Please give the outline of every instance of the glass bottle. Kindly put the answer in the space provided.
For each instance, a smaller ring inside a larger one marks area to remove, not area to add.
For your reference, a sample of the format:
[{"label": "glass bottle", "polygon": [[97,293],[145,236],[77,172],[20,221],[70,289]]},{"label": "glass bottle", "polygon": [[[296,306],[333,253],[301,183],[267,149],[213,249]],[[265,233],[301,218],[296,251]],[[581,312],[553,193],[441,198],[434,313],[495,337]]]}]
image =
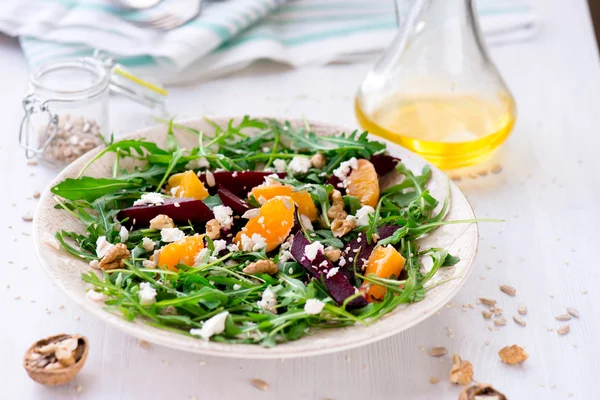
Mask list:
[{"label": "glass bottle", "polygon": [[[367,75],[358,90],[355,101],[356,118],[364,129],[397,143],[419,154],[432,163],[443,169],[459,168],[483,161],[508,137],[515,123],[516,109],[513,98],[487,52],[472,0],[414,0],[407,13],[398,12],[401,29],[386,52]],[[402,10],[401,4],[397,3],[397,9]]]}]

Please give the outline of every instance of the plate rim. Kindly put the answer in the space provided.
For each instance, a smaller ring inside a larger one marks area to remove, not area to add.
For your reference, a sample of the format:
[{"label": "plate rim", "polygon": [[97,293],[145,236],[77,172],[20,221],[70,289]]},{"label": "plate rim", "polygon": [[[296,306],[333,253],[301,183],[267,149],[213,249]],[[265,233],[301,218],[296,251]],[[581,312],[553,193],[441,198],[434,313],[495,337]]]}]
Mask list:
[{"label": "plate rim", "polygon": [[[368,345],[394,336],[419,324],[433,315],[438,311],[460,291],[471,275],[474,262],[478,254],[480,237],[478,224],[473,222],[475,239],[471,256],[465,265],[463,274],[457,278],[458,283],[439,297],[435,303],[408,324],[395,327],[390,330],[356,340],[349,340],[345,342],[315,349],[304,350],[300,348],[287,353],[279,351],[284,345],[266,348],[256,344],[252,345],[206,342],[215,346],[196,346],[187,347],[170,342],[159,342],[157,336],[161,332],[168,332],[151,326],[152,330],[137,329],[140,323],[150,327],[137,319],[131,322],[127,321],[120,316],[105,310],[103,306],[81,299],[75,292],[65,287],[63,281],[54,276],[49,262],[44,259],[41,250],[48,246],[42,235],[39,225],[45,198],[54,196],[50,189],[59,182],[65,179],[64,175],[77,164],[87,161],[102,151],[102,147],[97,147],[66,166],[55,176],[45,188],[35,211],[33,225],[33,241],[36,255],[43,269],[52,282],[75,303],[102,321],[136,338],[158,345],[190,353],[219,357],[245,359],[256,359],[301,358],[334,353]],[[430,166],[432,170],[445,175],[442,171],[411,151],[384,138],[369,134],[370,139],[375,139],[389,145],[400,147],[413,158]],[[355,130],[336,124],[312,119],[307,121],[309,124],[342,132],[351,132]],[[145,132],[151,132],[164,125],[157,124],[119,136],[118,140],[144,137]],[[449,178],[449,185],[455,188],[462,197],[466,205],[466,209],[474,220],[475,215],[469,200]],[[263,352],[219,351],[220,346],[247,348],[260,348]],[[222,116],[209,119],[220,125],[232,119],[239,119],[243,116]],[[305,120],[300,118],[268,117],[259,116],[254,118],[271,118],[281,121],[300,122]],[[176,121],[179,124],[197,123],[205,118],[200,117]],[[361,329],[369,329],[369,327],[352,326]]]}]

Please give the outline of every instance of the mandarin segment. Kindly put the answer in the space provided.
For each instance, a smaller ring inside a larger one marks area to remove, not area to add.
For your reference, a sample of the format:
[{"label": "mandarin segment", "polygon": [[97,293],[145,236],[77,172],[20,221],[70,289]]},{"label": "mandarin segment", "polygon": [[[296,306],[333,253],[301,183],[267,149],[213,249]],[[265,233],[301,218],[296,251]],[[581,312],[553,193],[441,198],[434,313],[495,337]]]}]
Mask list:
[{"label": "mandarin segment", "polygon": [[295,206],[291,197],[285,196],[278,196],[269,200],[262,205],[259,210],[259,215],[250,219],[244,228],[235,236],[235,243],[241,248],[243,248],[242,241],[242,234],[250,238],[255,234],[257,234],[264,238],[266,242],[266,252],[271,251],[285,241],[289,234],[294,224],[294,218]]},{"label": "mandarin segment", "polygon": [[361,205],[368,205],[375,208],[378,202],[380,193],[378,176],[376,172],[375,168],[371,162],[365,159],[356,160],[359,168],[352,170],[346,181],[346,190],[348,195],[357,197],[360,201]]},{"label": "mandarin segment", "polygon": [[174,175],[169,179],[167,189],[170,190],[175,188],[175,193],[173,193],[173,197],[184,198],[193,198],[197,200],[203,200],[209,196],[209,193],[194,171],[189,170],[183,173]]},{"label": "mandarin segment", "polygon": [[308,191],[301,191],[293,192],[293,188],[290,186],[278,184],[273,184],[269,185],[262,185],[252,188],[251,195],[257,200],[262,197],[265,200],[269,200],[277,196],[291,196],[298,207],[299,213],[305,215],[312,221],[317,220],[319,213]]},{"label": "mandarin segment", "polygon": [[251,195],[257,200],[262,197],[265,200],[269,200],[277,196],[292,196],[292,188],[289,186],[278,184],[272,184],[270,185],[262,185],[254,187],[251,191]]},{"label": "mandarin segment", "polygon": [[157,267],[166,268],[170,270],[177,271],[176,265],[180,264],[184,264],[189,266],[193,266],[195,262],[194,260],[196,256],[204,246],[203,235],[196,234],[185,238],[179,241],[171,243],[163,247],[158,253]]},{"label": "mandarin segment", "polygon": [[[405,259],[393,246],[389,245],[387,246],[379,246],[375,248],[369,257],[365,265],[366,269],[364,275],[374,274],[378,277],[387,279],[392,278],[397,278],[405,264]],[[377,285],[371,285],[367,290],[367,301],[371,302],[382,299],[387,291],[384,287]]]},{"label": "mandarin segment", "polygon": [[307,191],[292,192],[292,198],[298,207],[299,213],[304,215],[312,221],[318,220],[319,213],[315,205],[309,192]]}]

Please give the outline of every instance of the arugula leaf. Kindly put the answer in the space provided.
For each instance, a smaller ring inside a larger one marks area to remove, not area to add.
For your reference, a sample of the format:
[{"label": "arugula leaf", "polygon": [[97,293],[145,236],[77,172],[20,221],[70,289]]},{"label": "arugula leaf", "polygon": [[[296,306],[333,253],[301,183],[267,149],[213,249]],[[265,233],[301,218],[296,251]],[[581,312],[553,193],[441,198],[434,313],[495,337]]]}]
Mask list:
[{"label": "arugula leaf", "polygon": [[125,189],[138,188],[142,188],[145,184],[143,181],[115,179],[107,178],[94,178],[85,176],[76,179],[68,178],[50,189],[53,193],[69,200],[83,200],[91,202],[105,195]]}]

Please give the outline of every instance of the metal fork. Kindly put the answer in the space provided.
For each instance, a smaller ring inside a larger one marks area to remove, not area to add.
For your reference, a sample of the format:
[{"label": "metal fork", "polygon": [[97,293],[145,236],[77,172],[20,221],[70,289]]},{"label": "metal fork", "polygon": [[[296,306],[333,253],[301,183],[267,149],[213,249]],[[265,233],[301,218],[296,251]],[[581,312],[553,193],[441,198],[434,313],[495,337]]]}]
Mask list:
[{"label": "metal fork", "polygon": [[161,4],[156,6],[156,13],[151,19],[143,21],[139,21],[137,25],[151,27],[156,29],[165,30],[171,30],[184,24],[197,17],[201,11],[203,0],[180,0],[178,1],[161,2]]}]

